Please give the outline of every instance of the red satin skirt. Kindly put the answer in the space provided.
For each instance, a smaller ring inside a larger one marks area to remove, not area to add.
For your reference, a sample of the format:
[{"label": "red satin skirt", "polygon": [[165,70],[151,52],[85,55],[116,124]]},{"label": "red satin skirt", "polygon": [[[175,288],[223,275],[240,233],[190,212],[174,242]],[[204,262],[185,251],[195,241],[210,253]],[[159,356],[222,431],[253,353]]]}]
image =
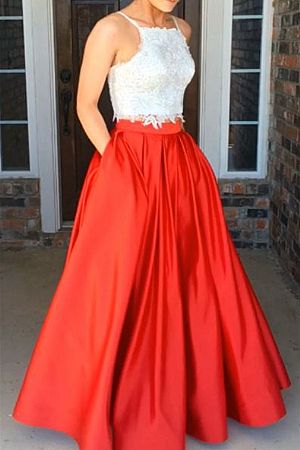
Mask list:
[{"label": "red satin skirt", "polygon": [[27,425],[44,427],[67,433],[76,440],[81,450],[185,450],[185,433],[207,443],[218,443],[228,439],[227,416],[244,424],[258,427],[272,424],[287,414],[280,390],[289,387],[291,382],[265,316],[240,260],[227,227],[215,175],[207,159],[190,134],[181,128],[180,122],[163,124],[161,129],[123,119],[115,124],[103,155],[95,151],[88,168],[80,195],[73,228],[62,274],[32,353],[12,416]]}]

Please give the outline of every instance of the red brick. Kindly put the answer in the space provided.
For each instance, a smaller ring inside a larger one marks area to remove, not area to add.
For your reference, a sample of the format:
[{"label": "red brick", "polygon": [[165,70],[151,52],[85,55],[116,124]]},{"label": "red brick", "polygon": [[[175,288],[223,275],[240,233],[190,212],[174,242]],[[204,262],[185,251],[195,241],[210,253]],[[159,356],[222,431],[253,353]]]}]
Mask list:
[{"label": "red brick", "polygon": [[269,208],[270,201],[269,198],[256,198],[254,201],[254,206],[258,208]]},{"label": "red brick", "polygon": [[297,69],[300,65],[300,56],[296,55],[277,55],[275,60],[276,64],[277,65],[281,67],[293,68]]},{"label": "red brick", "polygon": [[0,219],[0,229],[7,230],[14,230],[25,231],[26,227],[26,220],[24,219]]},{"label": "red brick", "polygon": [[4,219],[5,218],[28,218],[32,217],[33,218],[38,217],[40,216],[40,212],[39,208],[27,207],[19,207],[21,208],[15,207],[4,207],[0,208],[0,217]]},{"label": "red brick", "polygon": [[230,219],[231,218],[238,218],[239,216],[239,208],[235,208],[227,207],[225,208],[224,209],[225,217]]},{"label": "red brick", "polygon": [[227,224],[230,230],[231,229],[237,229],[238,227],[238,221],[235,219],[229,219],[227,222]]},{"label": "red brick", "polygon": [[296,141],[298,136],[298,132],[297,128],[289,125],[280,120],[277,120],[277,131],[283,135],[284,136],[292,140],[294,140]]},{"label": "red brick", "polygon": [[244,194],[245,192],[245,184],[243,183],[234,183],[233,188],[233,193],[236,194]]},{"label": "red brick", "polygon": [[268,228],[268,220],[266,219],[260,218],[255,220],[255,228],[258,229],[264,229]]}]

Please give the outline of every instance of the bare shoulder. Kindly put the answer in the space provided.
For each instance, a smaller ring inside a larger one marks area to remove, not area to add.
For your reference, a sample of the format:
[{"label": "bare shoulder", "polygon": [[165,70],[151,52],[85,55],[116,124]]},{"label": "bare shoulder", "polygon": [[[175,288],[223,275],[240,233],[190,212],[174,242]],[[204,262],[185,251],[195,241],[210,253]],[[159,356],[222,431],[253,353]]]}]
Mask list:
[{"label": "bare shoulder", "polygon": [[187,41],[189,42],[191,38],[192,32],[192,28],[190,24],[184,19],[180,17],[174,16],[176,20],[180,29],[185,36]]},{"label": "bare shoulder", "polygon": [[116,12],[113,12],[98,20],[92,29],[88,37],[89,40],[99,40],[100,38],[106,40],[111,44],[118,41],[120,38],[124,29],[124,23],[121,18],[119,14],[116,14]]}]

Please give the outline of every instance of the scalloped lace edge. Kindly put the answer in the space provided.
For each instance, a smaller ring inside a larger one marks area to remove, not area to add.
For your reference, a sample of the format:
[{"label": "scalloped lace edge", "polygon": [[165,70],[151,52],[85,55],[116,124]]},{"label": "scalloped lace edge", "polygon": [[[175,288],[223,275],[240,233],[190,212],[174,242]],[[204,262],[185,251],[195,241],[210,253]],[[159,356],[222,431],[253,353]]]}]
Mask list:
[{"label": "scalloped lace edge", "polygon": [[180,118],[184,124],[185,120],[184,117],[182,113],[178,113],[174,115],[170,116],[171,115],[162,115],[164,116],[152,114],[142,115],[137,115],[117,116],[114,112],[113,118],[113,122],[116,118],[118,122],[121,119],[127,119],[131,121],[131,122],[140,121],[142,122],[144,126],[150,125],[154,125],[152,126],[157,129],[162,127],[162,123],[163,123],[167,120],[169,120],[174,123],[176,123],[176,118]]}]

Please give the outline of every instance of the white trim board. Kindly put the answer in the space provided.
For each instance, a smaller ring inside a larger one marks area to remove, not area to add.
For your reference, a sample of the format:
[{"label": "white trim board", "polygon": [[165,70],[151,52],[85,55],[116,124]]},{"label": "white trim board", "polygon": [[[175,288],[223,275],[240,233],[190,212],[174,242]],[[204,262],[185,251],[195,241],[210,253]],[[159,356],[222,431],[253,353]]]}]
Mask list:
[{"label": "white trim board", "polygon": [[38,175],[40,179],[41,213],[43,232],[55,232],[61,227],[60,208],[60,193],[57,130],[56,82],[55,77],[56,68],[55,59],[53,5],[52,0],[26,0],[23,5],[27,26],[31,25],[31,38],[27,40],[27,45],[31,43],[34,56],[34,71],[32,71],[32,92],[30,98],[35,99],[35,103],[31,105],[33,111],[31,119],[36,125],[36,144],[38,148]]},{"label": "white trim board", "polygon": [[220,158],[220,145],[221,123],[222,119],[221,112],[221,100],[223,56],[222,48],[223,34],[223,18],[224,2],[221,0],[202,0],[201,43],[202,41],[200,69],[201,73],[200,88],[200,115],[199,138],[199,145],[209,160],[216,175],[219,174]]}]

